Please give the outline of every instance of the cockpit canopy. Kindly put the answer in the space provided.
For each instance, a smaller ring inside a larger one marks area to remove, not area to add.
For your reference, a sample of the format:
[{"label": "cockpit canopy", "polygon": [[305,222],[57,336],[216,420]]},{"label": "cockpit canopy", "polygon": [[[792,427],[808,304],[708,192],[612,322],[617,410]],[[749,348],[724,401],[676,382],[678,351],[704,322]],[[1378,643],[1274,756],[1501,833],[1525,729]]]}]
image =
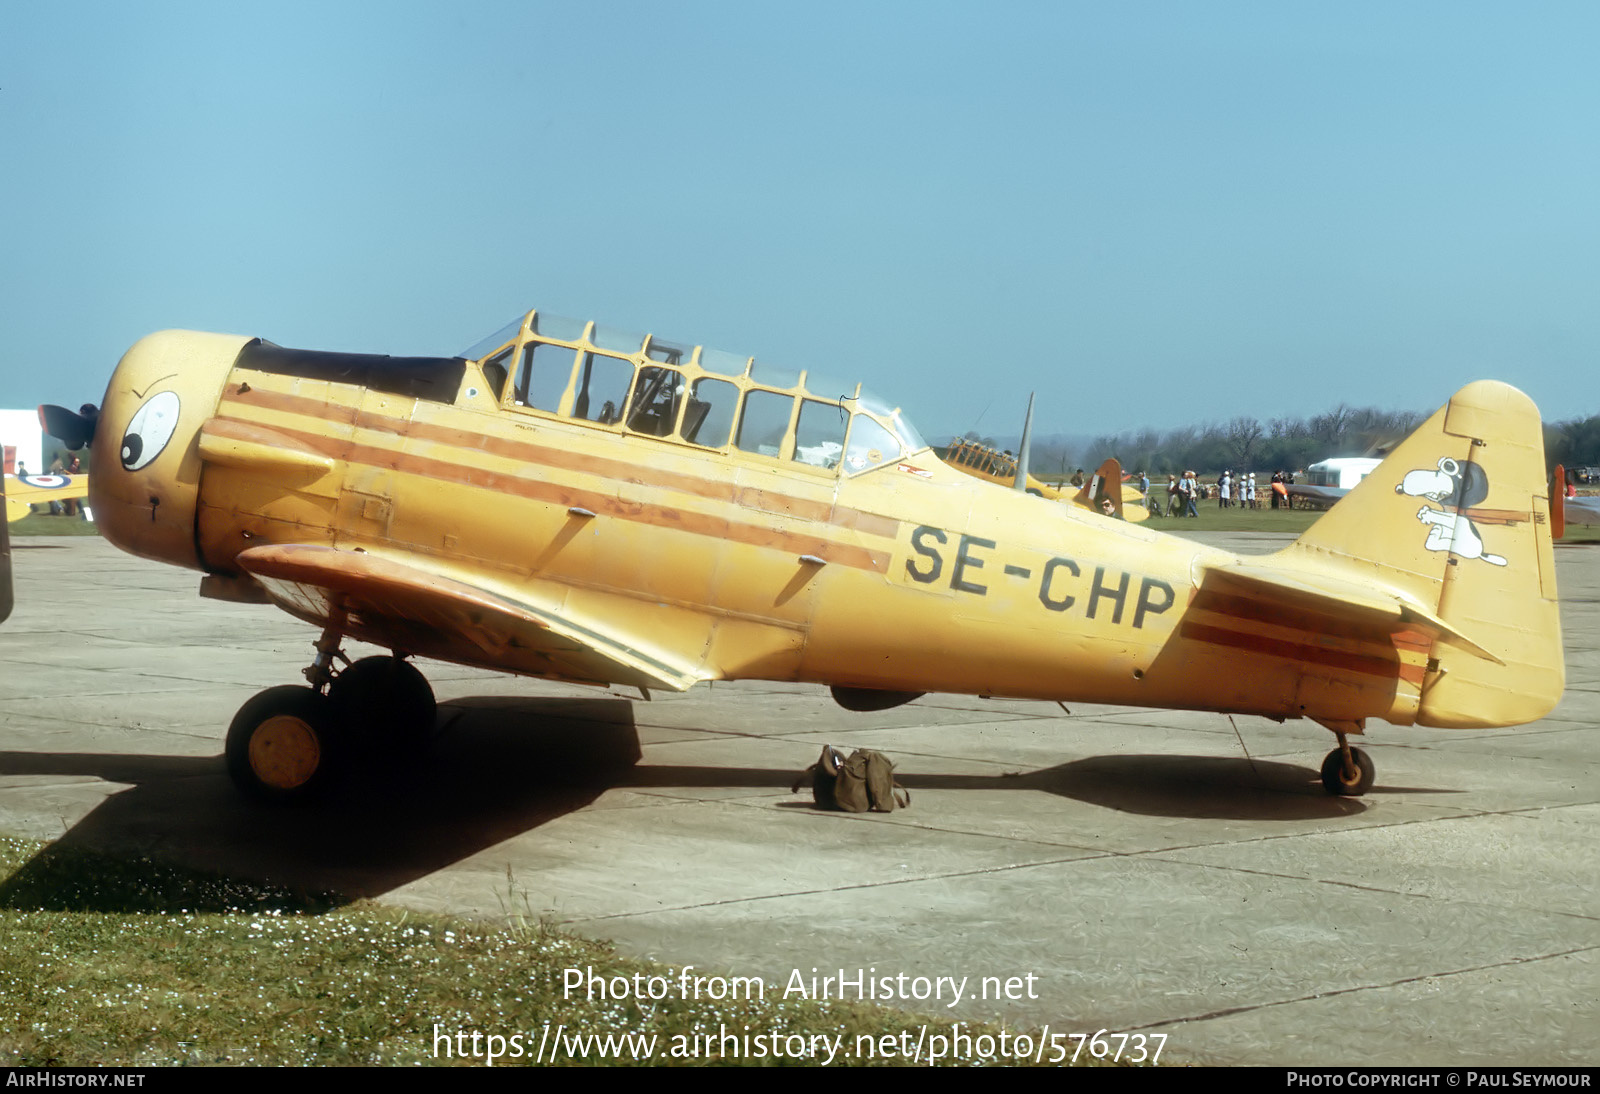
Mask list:
[{"label": "cockpit canopy", "polygon": [[663,438],[711,449],[734,450],[831,471],[856,474],[928,447],[901,410],[861,389],[859,384],[837,382],[813,370],[786,369],[743,356],[531,311],[460,355],[479,363],[492,392],[502,406],[529,409],[634,434]]}]

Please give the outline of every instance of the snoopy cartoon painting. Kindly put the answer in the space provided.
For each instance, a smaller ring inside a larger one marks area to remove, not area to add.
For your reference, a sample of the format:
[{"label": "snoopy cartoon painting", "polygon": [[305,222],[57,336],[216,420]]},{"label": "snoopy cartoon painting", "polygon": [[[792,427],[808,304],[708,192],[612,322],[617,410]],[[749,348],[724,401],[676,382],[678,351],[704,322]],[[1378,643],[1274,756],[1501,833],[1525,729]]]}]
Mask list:
[{"label": "snoopy cartoon painting", "polygon": [[1430,527],[1425,547],[1434,551],[1447,551],[1468,559],[1480,559],[1498,566],[1508,565],[1506,557],[1486,552],[1480,534],[1464,510],[1482,502],[1488,494],[1488,479],[1481,467],[1473,463],[1464,464],[1450,457],[1439,458],[1436,469],[1420,469],[1409,471],[1395,488],[1396,493],[1423,498],[1440,507],[1425,505],[1417,512],[1417,520]]}]

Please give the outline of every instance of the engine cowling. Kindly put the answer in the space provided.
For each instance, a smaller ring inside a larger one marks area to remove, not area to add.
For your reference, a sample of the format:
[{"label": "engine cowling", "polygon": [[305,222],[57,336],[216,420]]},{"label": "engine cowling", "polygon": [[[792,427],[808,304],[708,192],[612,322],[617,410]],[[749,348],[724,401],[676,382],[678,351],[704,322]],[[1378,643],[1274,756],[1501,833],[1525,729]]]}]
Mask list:
[{"label": "engine cowling", "polygon": [[90,465],[90,502],[102,535],[124,550],[140,556],[198,569],[203,567],[196,545],[195,519],[202,465],[198,450],[199,429],[214,415],[226,380],[247,337],[174,330],[145,336],[124,354],[111,379],[96,422]]}]

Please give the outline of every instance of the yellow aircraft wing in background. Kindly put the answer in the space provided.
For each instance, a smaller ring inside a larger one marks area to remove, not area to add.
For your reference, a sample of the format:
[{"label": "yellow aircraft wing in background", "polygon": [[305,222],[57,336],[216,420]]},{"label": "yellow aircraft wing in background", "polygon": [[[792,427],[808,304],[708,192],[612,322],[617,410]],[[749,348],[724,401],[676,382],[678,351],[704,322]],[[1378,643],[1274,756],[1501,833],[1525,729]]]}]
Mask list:
[{"label": "yellow aircraft wing in background", "polygon": [[[1047,484],[1029,473],[1025,492],[1052,500],[1070,503],[1088,511],[1134,522],[1148,520],[1149,513],[1145,506],[1145,497],[1135,486],[1122,482],[1120,462],[1110,457],[1076,494]],[[958,439],[949,446],[943,459],[946,464],[971,476],[1006,487],[1013,486],[1017,469],[1015,457],[976,442]],[[1111,500],[1112,510],[1108,513],[1103,504]]]},{"label": "yellow aircraft wing in background", "polygon": [[31,513],[31,505],[85,498],[89,495],[89,476],[85,474],[71,475],[56,473],[22,475],[5,475],[6,521],[13,522],[21,519]]}]

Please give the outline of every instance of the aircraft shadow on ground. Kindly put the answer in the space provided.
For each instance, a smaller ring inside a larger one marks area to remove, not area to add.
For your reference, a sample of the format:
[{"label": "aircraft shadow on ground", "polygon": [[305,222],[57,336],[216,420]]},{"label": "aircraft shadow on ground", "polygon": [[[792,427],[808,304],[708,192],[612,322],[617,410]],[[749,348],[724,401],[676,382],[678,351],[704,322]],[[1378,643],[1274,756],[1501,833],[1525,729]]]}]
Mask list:
[{"label": "aircraft shadow on ground", "polygon": [[[537,699],[518,697],[453,700],[440,706],[440,736],[423,754],[383,756],[326,801],[287,807],[257,805],[238,797],[219,758],[0,752],[0,775],[90,776],[131,786],[105,801],[0,887],[0,906],[75,908],[82,900],[49,884],[63,852],[80,850],[180,864],[242,878],[268,879],[329,905],[383,894],[589,805],[608,789],[790,789],[800,771],[742,767],[643,765],[630,699]],[[1094,757],[1028,773],[917,775],[904,760],[898,778],[911,791],[1039,791],[1129,813],[1164,817],[1280,821],[1354,816],[1366,809],[1359,801],[1327,797],[1314,771],[1299,766],[1244,758],[1131,755]],[[110,910],[153,911],[152,898],[196,911],[192,894],[156,898],[133,890]],[[807,787],[782,806],[810,808]],[[929,808],[925,798],[913,802],[919,816]]]},{"label": "aircraft shadow on ground", "polygon": [[[325,800],[283,807],[246,802],[233,788],[220,758],[0,752],[0,775],[92,776],[132,786],[111,796],[0,887],[0,906],[75,907],[69,894],[59,905],[41,896],[54,890],[40,874],[59,868],[63,852],[74,850],[130,855],[274,882],[334,904],[385,893],[592,803],[641,758],[631,701],[620,699],[481,699],[440,704],[440,737],[420,755],[382,755]],[[130,890],[127,911],[150,911],[143,896]]]},{"label": "aircraft shadow on ground", "polygon": [[[896,770],[896,780],[913,794],[913,808],[917,806],[916,790],[1026,791],[1047,793],[1127,813],[1161,817],[1274,821],[1346,817],[1363,813],[1367,807],[1356,799],[1328,796],[1316,771],[1295,765],[1260,760],[1172,755],[1122,755],[1093,757],[1031,772],[996,774],[918,774],[908,771],[909,761]],[[635,788],[677,788],[746,786],[791,789],[799,773],[786,771],[639,765],[627,773],[625,785]],[[811,808],[808,779],[793,803],[793,807]]]}]

